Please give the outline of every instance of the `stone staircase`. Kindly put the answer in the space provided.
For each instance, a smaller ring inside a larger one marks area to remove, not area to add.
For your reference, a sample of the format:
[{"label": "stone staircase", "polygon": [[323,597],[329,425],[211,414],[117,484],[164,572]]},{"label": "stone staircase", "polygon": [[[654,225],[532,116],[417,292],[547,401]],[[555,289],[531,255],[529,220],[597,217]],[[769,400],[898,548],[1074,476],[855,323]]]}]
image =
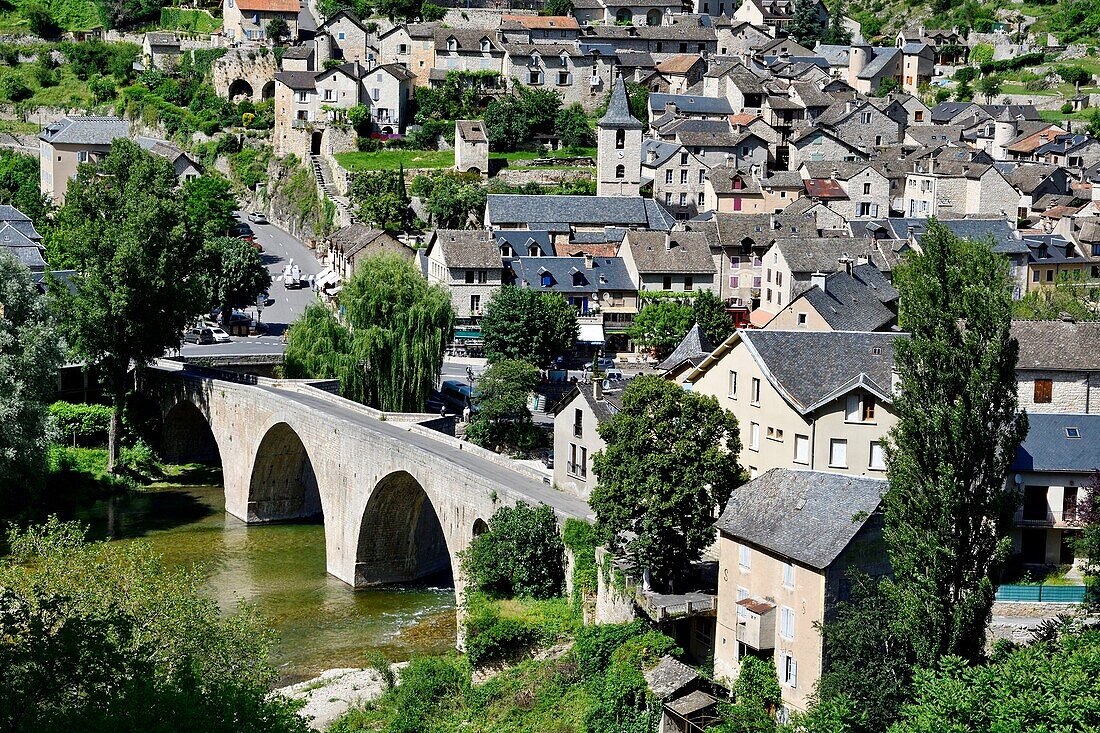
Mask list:
[{"label": "stone staircase", "polygon": [[341,226],[360,222],[353,211],[349,199],[339,193],[333,181],[332,172],[324,159],[319,155],[311,155],[311,161],[312,167],[319,190],[335,204],[337,210],[336,223]]}]

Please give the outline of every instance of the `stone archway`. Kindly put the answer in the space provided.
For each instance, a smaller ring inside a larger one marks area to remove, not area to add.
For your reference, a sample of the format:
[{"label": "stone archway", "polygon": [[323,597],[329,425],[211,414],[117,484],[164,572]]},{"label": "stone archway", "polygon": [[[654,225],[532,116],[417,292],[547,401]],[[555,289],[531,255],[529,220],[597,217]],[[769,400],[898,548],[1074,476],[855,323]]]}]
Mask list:
[{"label": "stone archway", "polygon": [[323,514],[317,478],[311,460],[298,434],[285,422],[279,422],[267,430],[256,451],[249,481],[247,509],[247,522],[264,522],[315,517]]},{"label": "stone archway", "polygon": [[228,90],[228,95],[231,100],[238,101],[241,99],[247,99],[251,100],[254,94],[252,85],[247,81],[243,79],[236,79],[230,83]]},{"label": "stone archway", "polygon": [[181,401],[168,410],[163,419],[159,445],[161,456],[169,463],[198,463],[221,464],[221,457],[219,447],[206,416],[191,401]]},{"label": "stone archway", "polygon": [[662,19],[662,10],[655,8],[648,11],[646,18],[646,24],[649,26],[660,26]]},{"label": "stone archway", "polygon": [[489,531],[487,523],[481,518],[477,518],[473,524],[472,535],[475,538]]},{"label": "stone archway", "polygon": [[270,81],[265,83],[262,89],[261,94],[262,100],[265,101],[273,100],[275,95],[275,81]]},{"label": "stone archway", "polygon": [[399,470],[389,474],[379,481],[368,500],[361,522],[356,550],[355,587],[414,581],[435,575],[452,574],[452,558],[445,534],[432,501],[418,481],[408,472]]}]

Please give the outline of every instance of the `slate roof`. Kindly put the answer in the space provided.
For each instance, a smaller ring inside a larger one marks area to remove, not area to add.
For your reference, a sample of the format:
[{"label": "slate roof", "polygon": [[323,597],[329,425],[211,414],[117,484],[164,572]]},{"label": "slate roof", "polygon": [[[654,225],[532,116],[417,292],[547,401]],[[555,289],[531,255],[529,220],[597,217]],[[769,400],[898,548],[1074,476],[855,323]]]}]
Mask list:
[{"label": "slate roof", "polygon": [[[992,239],[994,252],[1005,254],[1027,254],[1030,250],[1005,219],[997,217],[985,219],[939,219],[938,221],[958,236],[973,240]],[[877,227],[887,229],[892,239],[907,239],[910,227],[918,239],[922,236],[928,225],[928,219],[894,217],[892,218],[867,221],[862,225],[868,230]],[[857,222],[852,221],[854,231]]]},{"label": "slate roof", "polygon": [[1020,345],[1017,370],[1028,370],[1100,371],[1100,322],[1038,321],[1013,321],[1010,332]]},{"label": "slate roof", "polygon": [[312,46],[293,46],[285,49],[283,53],[283,59],[307,60],[313,57],[314,53],[314,50]]},{"label": "slate roof", "polygon": [[294,90],[311,90],[316,88],[316,79],[319,72],[311,71],[283,71],[275,74],[275,80]]},{"label": "slate roof", "polygon": [[502,247],[507,243],[518,256],[530,256],[530,250],[532,246],[536,246],[543,256],[553,256],[557,254],[549,231],[529,230],[496,230],[495,235],[495,241]]},{"label": "slate roof", "polygon": [[811,286],[800,296],[816,310],[834,331],[877,331],[887,328],[894,322],[895,316],[892,310],[884,304],[898,300],[898,293],[881,272],[869,264],[854,266],[851,274],[844,270],[831,273],[825,278],[826,290]]},{"label": "slate roof", "polygon": [[46,270],[46,263],[42,255],[41,245],[27,237],[10,224],[4,222],[0,227],[0,247],[6,250],[31,271],[40,272]]},{"label": "slate roof", "polygon": [[407,259],[412,259],[416,256],[414,250],[404,245],[383,230],[371,228],[359,223],[354,223],[338,230],[329,236],[329,242],[338,247],[342,248],[344,257],[350,258],[361,254],[366,257],[387,253],[397,254]]},{"label": "slate roof", "polygon": [[39,137],[44,141],[54,144],[95,145],[108,145],[114,140],[120,138],[130,138],[131,130],[129,122],[120,118],[111,116],[70,116],[46,125]]},{"label": "slate roof", "polygon": [[962,139],[963,127],[956,125],[913,125],[906,128],[905,133],[906,138],[911,138],[916,145],[928,147],[954,142],[958,142]]},{"label": "slate roof", "polygon": [[649,97],[649,110],[657,112],[664,111],[667,103],[674,104],[679,111],[686,114],[733,114],[734,110],[729,100],[724,97],[712,97],[692,95],[680,95],[657,93],[651,93]]},{"label": "slate roof", "polygon": [[886,480],[829,473],[775,468],[735,489],[716,526],[722,533],[818,570],[825,569],[839,556],[876,511],[887,488]]},{"label": "slate roof", "polygon": [[846,393],[858,385],[876,394],[886,402],[892,401],[892,371],[894,363],[894,341],[900,334],[888,332],[746,330],[738,332],[764,368],[770,381],[795,409],[806,415],[824,402]]},{"label": "slate roof", "polygon": [[607,110],[603,117],[599,120],[598,125],[603,128],[630,129],[644,129],[644,125],[631,114],[629,103],[623,79],[621,75],[616,78],[611,94]]},{"label": "slate roof", "polygon": [[661,701],[667,700],[683,690],[689,685],[698,679],[698,674],[694,669],[670,656],[663,656],[656,666],[643,672],[649,690]]},{"label": "slate roof", "polygon": [[665,232],[640,230],[627,233],[631,256],[638,271],[643,274],[679,273],[692,274],[714,274],[716,270],[705,235],[700,232],[684,231]]},{"label": "slate roof", "polygon": [[[647,137],[642,141],[642,166],[645,167],[655,168],[661,166],[675,155],[682,149],[682,145],[678,143],[669,142]],[[656,152],[656,157],[651,159],[649,155],[650,151]]]},{"label": "slate roof", "polygon": [[1059,170],[1059,166],[1043,164],[1021,164],[1004,176],[1008,182],[1023,193],[1030,194],[1053,174]]},{"label": "slate roof", "polygon": [[488,220],[499,226],[508,223],[553,222],[584,226],[648,227],[652,229],[669,230],[675,223],[675,219],[656,202],[639,196],[631,197],[568,195],[532,195],[488,194],[486,208]]},{"label": "slate roof", "polygon": [[41,241],[42,237],[36,230],[30,218],[14,206],[6,205],[0,205],[0,223],[6,223],[13,227],[24,236],[37,243]]},{"label": "slate roof", "polygon": [[988,118],[990,115],[972,102],[941,102],[932,109],[931,114],[931,121],[936,124],[946,124],[963,114],[970,111],[974,108],[981,113],[981,116]]},{"label": "slate roof", "polygon": [[689,361],[693,366],[697,366],[714,348],[702,331],[700,325],[696,322],[669,356],[658,365],[658,369],[669,371],[678,367]]},{"label": "slate roof", "polygon": [[491,232],[483,230],[456,230],[438,229],[428,247],[441,246],[444,259],[448,267],[487,268],[501,268],[500,250]]},{"label": "slate roof", "polygon": [[[631,291],[636,290],[622,259],[617,257],[596,257],[592,259],[592,267],[587,267],[585,257],[518,257],[511,261],[519,285],[536,289],[545,289],[564,294],[594,294],[602,290]],[[549,288],[542,286],[543,274],[550,274],[553,282]],[[575,274],[580,275],[579,281],[574,279]]]},{"label": "slate roof", "polygon": [[604,390],[602,399],[596,399],[591,385],[583,385],[577,384],[555,404],[550,409],[555,415],[560,413],[578,395],[585,401],[593,412],[598,424],[604,422],[621,409],[621,392],[612,392]]},{"label": "slate roof", "polygon": [[[716,196],[736,193],[743,194],[761,194],[760,182],[750,174],[749,170],[743,170],[735,166],[721,165],[711,169],[707,177]],[[733,188],[734,179],[740,179],[741,188]]]},{"label": "slate roof", "polygon": [[[1029,432],[1019,448],[1010,469],[1012,471],[1040,471],[1089,473],[1100,468],[1100,414],[1044,414],[1028,413]],[[1067,428],[1076,428],[1077,437],[1068,437]]]},{"label": "slate roof", "polygon": [[776,240],[775,245],[780,251],[792,273],[801,274],[817,272],[831,272],[837,270],[839,260],[845,256],[853,258],[869,249],[869,240],[844,237],[814,237],[783,237]]},{"label": "slate roof", "polygon": [[180,39],[176,34],[167,32],[147,32],[145,38],[151,46],[161,46],[180,47]]},{"label": "slate roof", "polygon": [[485,131],[485,126],[483,120],[456,120],[456,126],[459,133],[463,139],[472,142],[487,142],[487,135]]}]

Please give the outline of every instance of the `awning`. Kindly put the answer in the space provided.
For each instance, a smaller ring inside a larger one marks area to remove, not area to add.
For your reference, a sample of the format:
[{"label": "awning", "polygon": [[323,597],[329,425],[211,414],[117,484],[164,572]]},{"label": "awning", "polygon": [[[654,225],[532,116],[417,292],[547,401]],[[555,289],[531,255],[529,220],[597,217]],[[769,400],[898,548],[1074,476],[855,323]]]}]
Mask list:
[{"label": "awning", "polygon": [[315,283],[316,287],[321,288],[333,283],[335,283],[339,280],[339,276],[330,270],[326,269],[316,276]]},{"label": "awning", "polygon": [[456,330],[454,334],[455,339],[478,339],[482,337],[480,331],[466,330]]},{"label": "awning", "polygon": [[604,333],[602,324],[580,324],[579,328],[578,343],[593,344],[602,345],[605,341]]}]

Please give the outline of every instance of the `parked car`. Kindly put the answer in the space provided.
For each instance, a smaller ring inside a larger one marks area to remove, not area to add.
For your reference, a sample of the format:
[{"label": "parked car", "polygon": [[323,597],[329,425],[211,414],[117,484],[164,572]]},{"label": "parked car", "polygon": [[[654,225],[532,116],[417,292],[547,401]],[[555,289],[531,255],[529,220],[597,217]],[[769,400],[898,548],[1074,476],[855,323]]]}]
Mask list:
[{"label": "parked car", "polygon": [[[615,362],[613,358],[609,357],[598,357],[596,360],[596,365],[599,370],[605,372],[615,367]],[[584,371],[588,372],[592,370],[592,361],[587,361],[584,367]]]},{"label": "parked car", "polygon": [[231,337],[221,327],[211,327],[210,329],[215,342],[220,343],[227,343],[232,341]]},{"label": "parked car", "polygon": [[210,327],[202,326],[204,327],[194,327],[184,332],[183,339],[184,343],[192,343],[202,345],[215,344],[215,337],[213,331]]},{"label": "parked car", "polygon": [[269,223],[265,215],[261,212],[257,211],[252,211],[254,212],[249,213],[247,218],[251,222],[257,224],[267,224]]},{"label": "parked car", "polygon": [[554,451],[550,451],[542,454],[542,461],[545,467],[549,469],[554,469]]},{"label": "parked car", "polygon": [[244,240],[250,243],[258,252],[264,252],[262,245],[256,241],[254,232],[248,224],[243,222],[239,222],[230,228],[230,236]]},{"label": "parked car", "polygon": [[440,391],[441,398],[448,407],[457,412],[461,412],[465,407],[470,406],[472,411],[476,409],[472,404],[473,390],[471,386],[464,382],[456,380],[447,380],[442,383]]}]

